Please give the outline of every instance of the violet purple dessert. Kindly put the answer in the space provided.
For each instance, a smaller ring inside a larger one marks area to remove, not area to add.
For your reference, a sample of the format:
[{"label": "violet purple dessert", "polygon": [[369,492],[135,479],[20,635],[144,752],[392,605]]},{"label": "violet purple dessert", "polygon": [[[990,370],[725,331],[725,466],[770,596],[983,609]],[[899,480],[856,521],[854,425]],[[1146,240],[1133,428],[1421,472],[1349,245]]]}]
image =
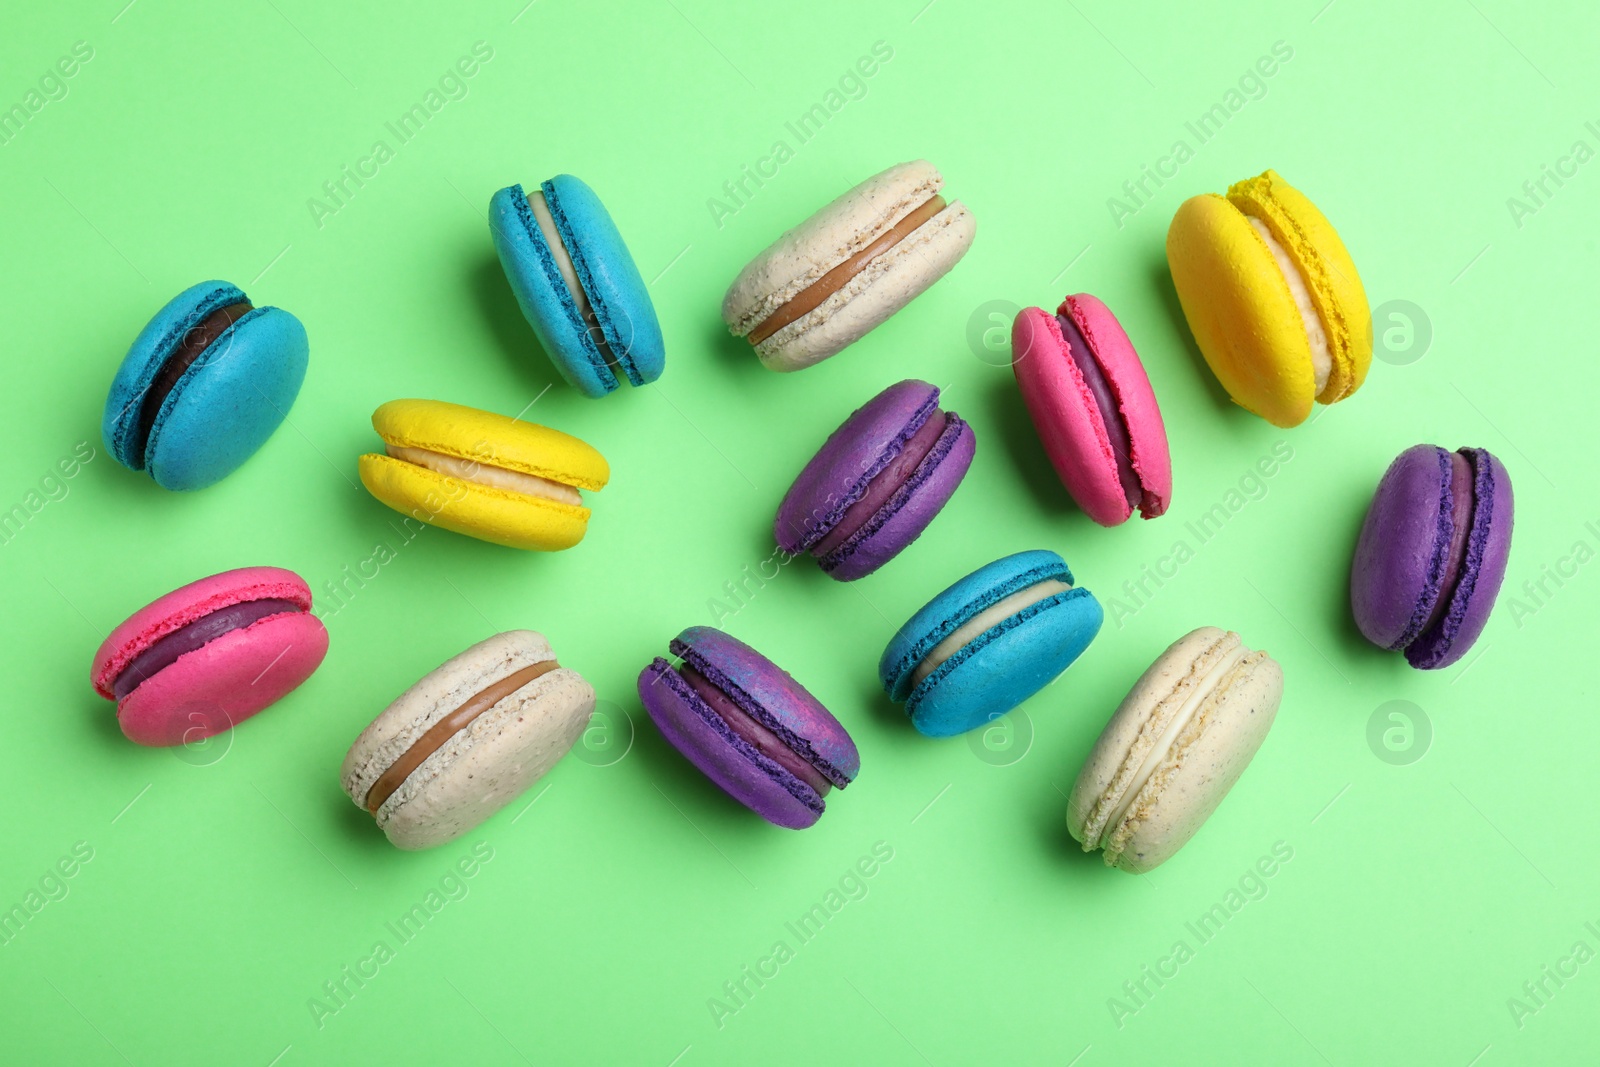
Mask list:
[{"label": "violet purple dessert", "polygon": [[813,825],[825,809],[824,796],[833,788],[844,788],[859,774],[859,754],[847,731],[827,709],[790,675],[750,647],[712,627],[690,627],[670,642],[670,651],[681,660],[679,668],[659,656],[638,675],[638,690],[646,711],[668,741],[725,792],[775,825],[798,830]]},{"label": "violet purple dessert", "polygon": [[1505,573],[1513,527],[1513,497],[1510,477],[1501,462],[1484,449],[1462,448],[1453,453],[1432,445],[1417,445],[1400,454],[1380,481],[1357,542],[1350,580],[1351,607],[1357,625],[1368,640],[1382,648],[1402,651],[1413,668],[1438,669],[1458,661],[1473,645],[1487,622]]},{"label": "violet purple dessert", "polygon": [[876,570],[916,540],[952,495],[971,464],[976,444],[972,428],[958,416],[939,407],[939,389],[925,381],[907,380],[889,386],[853,413],[828,439],[795,480],[780,505],[773,528],[779,547],[792,555],[810,551],[826,574],[844,582],[858,579]]}]

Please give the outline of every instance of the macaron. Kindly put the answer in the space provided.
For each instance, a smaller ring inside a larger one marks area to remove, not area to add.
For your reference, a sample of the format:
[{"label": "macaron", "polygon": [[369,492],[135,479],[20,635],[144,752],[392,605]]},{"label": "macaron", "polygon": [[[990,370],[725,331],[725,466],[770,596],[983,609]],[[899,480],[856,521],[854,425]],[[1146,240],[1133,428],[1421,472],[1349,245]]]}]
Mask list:
[{"label": "macaron", "polygon": [[563,377],[587,397],[601,397],[616,390],[623,380],[636,387],[655,381],[664,369],[665,355],[662,334],[648,290],[612,218],[594,191],[579,178],[563,174],[546,181],[530,194],[517,184],[500,190],[491,199],[489,218],[492,239],[515,297],[539,341]]},{"label": "macaron", "polygon": [[385,451],[359,457],[359,477],[370,492],[388,506],[419,521],[500,545],[531,550],[559,550],[575,546],[585,535],[590,515],[579,490],[601,490],[609,478],[609,467],[602,455],[583,441],[554,429],[469,407],[437,401],[410,399],[386,402],[373,413],[372,424],[384,443]]},{"label": "macaron", "polygon": [[976,443],[972,428],[957,415],[939,408],[939,389],[928,382],[911,379],[889,386],[851,414],[831,435],[794,481],[780,504],[774,523],[775,540],[790,556],[809,551],[827,574],[843,582],[870,574],[911,544],[926,528],[955,491],[971,464]]},{"label": "macaron", "polygon": [[643,706],[664,737],[725,793],[777,826],[799,830],[814,825],[825,809],[824,798],[832,788],[846,788],[859,774],[860,762],[855,744],[841,723],[799,682],[751,647],[716,629],[698,626],[686,629],[670,642],[670,652],[682,662],[676,667],[659,656],[639,674],[637,686]]},{"label": "macaron", "polygon": [[533,631],[519,630],[494,635],[448,660],[397,697],[354,741],[341,768],[341,784],[354,803],[371,813],[392,844],[404,850],[421,850],[443,844],[467,833],[522,794],[568,752],[587,726],[595,706],[595,692],[580,673],[560,665],[545,637]]},{"label": "macaron", "polygon": [[1070,831],[1087,852],[1102,848],[1105,864],[1136,874],[1149,871],[1173,856],[1213,813],[1255,755],[1274,719],[1282,697],[1283,679],[1280,666],[1264,652],[1247,649],[1238,634],[1204,626],[1177,640],[1144,672],[1108,722],[1074,784],[1066,817]]},{"label": "macaron", "polygon": [[1012,322],[1013,370],[1028,411],[1049,458],[1064,486],[1086,514],[1104,527],[1124,523],[1137,509],[1145,520],[1164,514],[1172,492],[1171,462],[1165,428],[1155,394],[1133,344],[1110,309],[1091,294],[1067,295],[1053,315],[1038,307],[1025,308]]},{"label": "macaron", "polygon": [[950,270],[968,250],[975,234],[975,220],[963,203],[942,197],[943,178],[937,168],[923,159],[893,166],[856,186],[777,239],[743,269],[724,296],[721,315],[732,333],[748,340],[764,366],[776,371],[798,371],[838,353],[894,314]]},{"label": "macaron", "polygon": [[1478,639],[1490,615],[1505,574],[1513,529],[1513,495],[1510,477],[1500,461],[1484,449],[1462,448],[1452,453],[1434,445],[1417,445],[1401,453],[1390,465],[1377,488],[1357,541],[1349,582],[1352,613],[1363,636],[1381,648],[1402,651],[1412,667],[1436,670],[1458,661]]},{"label": "macaron", "polygon": [[229,729],[268,707],[303,683],[320,666],[328,647],[328,632],[312,611],[311,589],[298,574],[278,567],[247,567],[212,575],[165,594],[118,625],[98,648],[91,669],[91,682],[100,696],[116,702],[118,723],[128,739],[148,747],[192,744]]},{"label": "macaron", "polygon": [[126,468],[147,472],[156,483],[170,490],[195,490],[214,484],[239,467],[265,443],[286,416],[302,385],[308,362],[308,340],[303,326],[295,316],[277,307],[254,307],[241,289],[225,281],[207,281],[190,287],[169,301],[138,334],[113,379],[103,414],[102,434],[109,452]]},{"label": "macaron", "polygon": [[1332,405],[1358,390],[1370,367],[1373,344],[1370,310],[1358,272],[1337,232],[1313,203],[1272,170],[1230,186],[1226,197],[1203,193],[1180,204],[1167,235],[1167,257],[1180,304],[1202,355],[1235,402],[1279,427],[1296,426],[1308,417],[1314,401]]},{"label": "macaron", "polygon": [[1005,714],[1048,685],[1080,656],[1097,634],[1104,616],[1100,603],[1085,589],[1074,587],[1072,574],[1059,554],[1046,550],[1030,550],[1003,557],[956,581],[911,617],[892,638],[879,661],[879,677],[884,690],[895,702],[903,702],[914,727],[928,737],[949,737],[980,727]]}]

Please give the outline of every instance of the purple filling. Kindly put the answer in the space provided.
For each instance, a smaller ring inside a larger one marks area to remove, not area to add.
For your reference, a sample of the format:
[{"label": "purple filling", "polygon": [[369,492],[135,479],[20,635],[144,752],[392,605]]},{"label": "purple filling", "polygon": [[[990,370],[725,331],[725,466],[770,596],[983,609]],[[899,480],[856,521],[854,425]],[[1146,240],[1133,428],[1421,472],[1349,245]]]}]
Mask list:
[{"label": "purple filling", "polygon": [[1056,314],[1056,319],[1066,340],[1069,355],[1078,368],[1090,390],[1100,414],[1116,459],[1119,479],[1130,509],[1138,506],[1143,494],[1138,476],[1132,465],[1130,435],[1091,347],[1070,314]]},{"label": "purple filling", "polygon": [[1450,538],[1436,601],[1430,614],[1420,631],[1419,638],[1430,633],[1445,615],[1459,581],[1462,563],[1465,558],[1474,502],[1472,465],[1465,455],[1457,452],[1449,454],[1450,481],[1449,490],[1450,495],[1449,506]]},{"label": "purple filling", "polygon": [[905,482],[933,449],[946,426],[947,414],[936,407],[915,433],[909,437],[893,460],[870,481],[862,497],[847,508],[835,526],[810,549],[813,556],[820,558],[831,552],[861,529],[884,505]]},{"label": "purple filling", "polygon": [[197,649],[229,632],[243,628],[269,616],[301,612],[301,607],[292,601],[279,599],[262,599],[229,605],[207,614],[158,640],[132,660],[113,683],[113,693],[119,701],[135,690],[142,683],[177,660],[180,656]]},{"label": "purple filling", "polygon": [[830,791],[831,785],[823,775],[792,750],[777,736],[747,714],[714,684],[697,670],[685,664],[680,669],[680,673],[694,691],[737,735],[757,749],[762,754],[778,764],[811,787],[821,796]]}]

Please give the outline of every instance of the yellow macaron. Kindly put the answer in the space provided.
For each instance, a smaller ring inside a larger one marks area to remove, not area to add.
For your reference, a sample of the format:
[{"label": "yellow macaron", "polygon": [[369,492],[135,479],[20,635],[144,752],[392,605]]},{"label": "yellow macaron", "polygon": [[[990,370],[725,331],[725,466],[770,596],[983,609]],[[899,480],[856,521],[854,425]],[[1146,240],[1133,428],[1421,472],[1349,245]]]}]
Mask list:
[{"label": "yellow macaron", "polygon": [[609,481],[609,466],[601,454],[588,444],[561,431],[449,402],[408,399],[386,402],[374,412],[371,422],[385,444],[385,452],[360,456],[359,478],[375,497],[392,508],[419,521],[506,546],[536,550],[560,550],[576,545],[585,534],[591,511],[583,506],[579,489],[599,490]]},{"label": "yellow macaron", "polygon": [[1269,169],[1261,175],[1231,185],[1225,198],[1211,193],[1190,198],[1179,207],[1167,234],[1167,255],[1177,294],[1201,353],[1234,401],[1278,426],[1292,427],[1307,419],[1314,401],[1329,405],[1351,395],[1364,381],[1372,358],[1372,327],[1366,295],[1353,261],[1336,231],[1310,200]]}]

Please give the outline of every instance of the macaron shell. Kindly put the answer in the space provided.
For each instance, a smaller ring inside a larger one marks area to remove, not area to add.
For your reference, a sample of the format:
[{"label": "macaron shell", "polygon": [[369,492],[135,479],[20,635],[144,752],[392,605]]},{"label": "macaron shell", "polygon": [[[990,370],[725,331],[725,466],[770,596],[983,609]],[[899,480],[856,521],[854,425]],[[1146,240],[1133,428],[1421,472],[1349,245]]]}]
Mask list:
[{"label": "macaron shell", "polygon": [[1048,578],[1073,583],[1072,575],[1063,558],[1053,551],[1036,549],[1020,552],[992,561],[951,584],[910,617],[890,640],[879,662],[879,681],[892,700],[905,701],[912,691],[914,671],[932,648],[971,618],[1003,598]]},{"label": "macaron shell", "polygon": [[[595,693],[579,672],[560,666],[514,691],[450,738],[411,773],[376,812],[376,821],[393,843],[404,850],[434,847],[469,831],[516,797],[564,755],[581,735],[593,711]],[[490,685],[523,668],[557,658],[548,641],[536,631],[519,630],[496,634],[464,650],[418,680],[384,709],[352,743],[340,771],[341,786],[354,803],[364,809],[371,786],[429,727]]]},{"label": "macaron shell", "polygon": [[595,707],[595,694],[589,683],[574,670],[560,669],[540,677],[483,713],[419,766],[377,814],[378,824],[393,845],[406,850],[422,850],[446,843],[473,829],[518,798],[567,754],[586,729]]},{"label": "macaron shell", "polygon": [[606,208],[590,187],[572,175],[559,175],[543,184],[552,214],[569,250],[577,249],[573,263],[609,346],[633,386],[640,386],[658,379],[664,368],[665,354],[660,326],[645,283],[621,235]]},{"label": "macaron shell", "polygon": [[1483,449],[1466,449],[1475,466],[1475,501],[1473,524],[1460,579],[1436,634],[1425,634],[1405,650],[1407,660],[1417,669],[1442,669],[1460,660],[1471,648],[1486,625],[1498,595],[1508,562],[1514,517],[1513,491],[1509,474],[1498,459]]},{"label": "macaron shell", "polygon": [[310,611],[312,601],[311,590],[297,573],[279,567],[261,566],[229,570],[194,581],[165,594],[140,609],[113,629],[98,649],[91,666],[91,682],[102,698],[113,699],[114,680],[134,659],[159,640],[219,608],[247,601],[268,599],[289,600]]},{"label": "macaron shell", "polygon": [[864,491],[868,481],[886,467],[908,439],[937,409],[939,390],[929,382],[911,379],[891,384],[853,412],[829,437],[792,483],[779,506],[773,530],[778,544],[790,553],[802,552],[821,539]]},{"label": "macaron shell", "polygon": [[491,199],[489,218],[492,240],[515,298],[541,345],[562,377],[586,396],[597,399],[616,389],[619,383],[590,336],[577,305],[560,274],[543,235],[532,214],[521,184],[499,190]]},{"label": "macaron shell", "polygon": [[732,332],[743,337],[794,296],[871,243],[878,236],[940,191],[944,182],[939,171],[927,160],[917,160],[893,166],[848,190],[796,226],[786,231],[743,269],[727,291],[722,306],[722,316]]},{"label": "macaron shell", "polygon": [[1187,843],[1218,807],[1253,758],[1274,721],[1283,692],[1282,668],[1268,657],[1245,676],[1220,694],[1198,736],[1152,776],[1135,801],[1132,824],[1126,827],[1120,850],[1114,837],[1107,857],[1114,857],[1114,866],[1133,874],[1145,873],[1166,861]]},{"label": "macaron shell", "polygon": [[953,495],[969,469],[975,453],[975,436],[969,424],[960,422],[946,430],[935,447],[913,473],[912,478],[885,505],[887,516],[882,511],[839,548],[819,559],[824,571],[837,580],[853,581],[872,573],[903,551],[922,534]]},{"label": "macaron shell", "polygon": [[1228,630],[1205,625],[1177,639],[1141,674],[1103,729],[1077,777],[1069,799],[1067,822],[1073,838],[1084,843],[1094,808],[1109,791],[1137,745],[1145,745],[1140,762],[1154,739],[1140,736],[1161,703],[1174,695],[1179,686],[1200,667],[1203,659],[1214,649],[1225,655],[1228,650]]},{"label": "macaron shell", "polygon": [[1229,188],[1228,199],[1245,212],[1261,219],[1300,268],[1318,313],[1327,329],[1334,366],[1318,401],[1330,405],[1359,389],[1369,370],[1373,352],[1372,322],[1366,294],[1353,261],[1334,227],[1310,200],[1270,169],[1259,176],[1236,183]]},{"label": "macaron shell", "polygon": [[950,737],[975,729],[1005,714],[1040,691],[1076,660],[1094,639],[1104,618],[1100,604],[1087,590],[1076,588],[1040,601],[977,638],[948,660],[911,691],[905,707],[914,727],[927,737]]},{"label": "macaron shell", "polygon": [[746,711],[788,741],[798,738],[813,754],[848,780],[859,774],[860,756],[853,740],[838,719],[797,680],[755,649],[718,629],[700,626],[686,628],[675,641],[688,649],[684,655],[726,691],[728,682],[739,691],[728,693]]},{"label": "macaron shell", "polygon": [[1071,359],[1059,323],[1042,308],[1026,308],[1014,318],[1012,330],[1013,369],[1025,403],[1045,451],[1067,491],[1089,517],[1103,526],[1119,525],[1133,514],[1119,478],[1117,461],[1099,411],[1079,368]]},{"label": "macaron shell", "polygon": [[755,346],[756,354],[767,369],[784,372],[803,369],[838,353],[892,316],[956,265],[970,247],[975,235],[975,219],[962,203],[957,200],[884,253],[873,258],[850,282],[810,312]]},{"label": "macaron shell", "polygon": [[1275,425],[1286,428],[1300,424],[1310,413],[1316,390],[1310,345],[1291,291],[1265,242],[1234,204],[1216,194],[1204,194],[1184,201],[1173,218],[1165,244],[1174,285],[1187,321],[1203,357],[1234,401]]},{"label": "macaron shell", "polygon": [[609,481],[609,465],[600,453],[581,439],[548,427],[462,405],[430,400],[405,399],[385,402],[372,415],[373,428],[388,443],[434,451],[534,475],[584,489],[599,490]]},{"label": "macaron shell", "polygon": [[304,682],[323,661],[329,638],[322,622],[308,613],[273,615],[244,628],[227,633],[186,654],[139,685],[119,703],[118,722],[127,738],[141,745],[162,746],[193,743],[235,726],[272,704]]},{"label": "macaron shell", "polygon": [[1415,639],[1438,597],[1443,557],[1449,538],[1449,452],[1425,443],[1405,450],[1391,463],[1379,483],[1360,532],[1351,569],[1350,594],[1352,613],[1359,629],[1370,642],[1386,649],[1397,649]]},{"label": "macaron shell", "polygon": [[362,482],[373,496],[396,511],[423,522],[492,543],[525,550],[552,551],[570,548],[581,541],[588,527],[589,509],[545,498],[466,481],[385,455],[369,454],[360,456],[357,469]]},{"label": "macaron shell", "polygon": [[1146,519],[1164,514],[1172,494],[1171,458],[1164,423],[1150,380],[1133,344],[1117,318],[1105,304],[1089,293],[1067,296],[1059,310],[1071,314],[1088,342],[1116,401],[1130,438],[1131,463],[1138,476],[1144,497],[1139,510]]},{"label": "macaron shell", "polygon": [[144,450],[136,447],[135,438],[145,395],[168,356],[174,351],[186,333],[215,311],[245,301],[243,290],[225,281],[213,280],[193,285],[174,297],[153,316],[136,337],[114,376],[103,415],[102,435],[108,450],[123,465],[135,470],[144,470]]},{"label": "macaron shell", "polygon": [[720,728],[694,707],[697,699],[682,678],[663,661],[657,661],[640,673],[637,685],[642,704],[667,741],[724,792],[769,822],[784,828],[803,829],[816,823],[825,805],[811,788],[733,734],[725,725]]},{"label": "macaron shell", "polygon": [[302,385],[308,364],[309,349],[305,329],[295,316],[275,307],[254,308],[220,335],[187,370],[166,397],[151,428],[144,465],[156,482],[165,488],[182,491],[208,487],[238,468],[265,443],[285,418]]}]

